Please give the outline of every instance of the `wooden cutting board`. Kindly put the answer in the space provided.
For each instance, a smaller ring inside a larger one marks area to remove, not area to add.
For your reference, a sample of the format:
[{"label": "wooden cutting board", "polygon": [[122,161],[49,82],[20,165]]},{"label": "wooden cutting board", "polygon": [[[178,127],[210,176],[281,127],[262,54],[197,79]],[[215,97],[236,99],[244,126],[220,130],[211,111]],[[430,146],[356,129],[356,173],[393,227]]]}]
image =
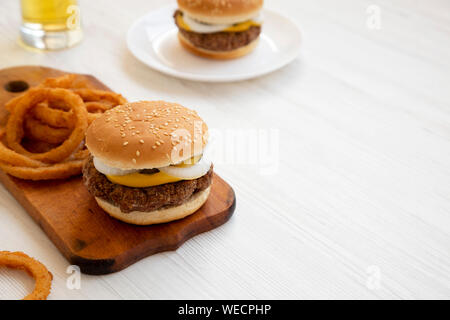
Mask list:
[{"label": "wooden cutting board", "polygon": [[[235,195],[233,189],[215,173],[209,198],[205,205],[192,215],[180,220],[169,223],[151,226],[135,226],[113,219],[100,208],[84,186],[81,177],[75,177],[68,180],[35,182],[22,180],[10,176],[0,171],[0,180],[9,191],[34,219],[71,264],[78,265],[85,274],[107,274],[121,270],[143,258],[159,252],[176,249],[187,240],[198,234],[215,228],[226,222],[232,216],[235,206]],[[0,124],[5,124],[8,113],[4,108],[5,102],[21,93],[11,92],[38,85],[44,78],[62,76],[65,72],[44,67],[26,66],[0,70]],[[93,76],[85,76],[91,85],[99,89],[110,90]],[[116,92],[124,93],[119,87]]]}]

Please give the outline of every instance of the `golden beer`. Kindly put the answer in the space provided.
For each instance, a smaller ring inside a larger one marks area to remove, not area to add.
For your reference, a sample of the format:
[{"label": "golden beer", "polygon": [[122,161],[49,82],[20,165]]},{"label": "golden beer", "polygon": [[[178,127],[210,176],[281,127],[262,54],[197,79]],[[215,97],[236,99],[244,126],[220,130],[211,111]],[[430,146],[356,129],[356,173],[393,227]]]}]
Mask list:
[{"label": "golden beer", "polygon": [[67,48],[77,43],[81,40],[82,36],[80,24],[80,11],[76,0],[21,0],[22,16],[23,21],[21,29],[21,36],[24,43],[35,48],[52,50],[55,49]]}]

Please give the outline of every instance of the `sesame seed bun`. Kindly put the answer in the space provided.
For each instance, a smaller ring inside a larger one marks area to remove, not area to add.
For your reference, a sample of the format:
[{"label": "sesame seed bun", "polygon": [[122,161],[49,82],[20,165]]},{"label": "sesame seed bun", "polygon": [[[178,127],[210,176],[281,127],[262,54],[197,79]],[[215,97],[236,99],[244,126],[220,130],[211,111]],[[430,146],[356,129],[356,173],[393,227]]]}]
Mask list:
[{"label": "sesame seed bun", "polygon": [[202,154],[207,142],[208,127],[196,112],[178,104],[161,101],[142,101],[121,105],[107,111],[90,125],[86,134],[86,145],[92,155],[110,167],[122,169],[147,169],[163,167],[179,163],[194,156]]},{"label": "sesame seed bun", "polygon": [[187,39],[179,32],[178,37],[180,42],[183,47],[192,53],[202,57],[210,58],[214,59],[223,60],[235,59],[243,56],[249,53],[254,50],[259,42],[259,37],[254,40],[247,45],[234,50],[226,51],[216,51],[208,50],[198,47],[193,44]]},{"label": "sesame seed bun", "polygon": [[100,207],[110,215],[115,218],[124,222],[137,225],[147,225],[165,223],[181,219],[195,212],[207,201],[211,187],[196,193],[186,202],[179,206],[147,212],[134,211],[129,213],[123,213],[119,207],[112,205],[112,204],[97,197],[95,199]]},{"label": "sesame seed bun", "polygon": [[177,0],[178,2],[179,9],[198,21],[213,24],[232,24],[248,20],[258,15],[263,5],[263,0]]}]

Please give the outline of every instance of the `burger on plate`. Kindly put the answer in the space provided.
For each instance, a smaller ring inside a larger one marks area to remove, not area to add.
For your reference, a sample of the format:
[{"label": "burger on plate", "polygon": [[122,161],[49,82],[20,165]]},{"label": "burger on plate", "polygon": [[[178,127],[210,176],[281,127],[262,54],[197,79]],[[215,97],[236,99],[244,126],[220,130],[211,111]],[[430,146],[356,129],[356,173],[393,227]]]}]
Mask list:
[{"label": "burger on plate", "polygon": [[83,180],[89,191],[95,198],[100,207],[113,217],[128,223],[139,225],[147,225],[168,222],[186,217],[199,209],[206,201],[210,192],[213,173],[213,165],[203,154],[207,141],[207,125],[195,112],[178,104],[161,101],[142,101],[122,105],[107,111],[90,125],[86,134],[86,145],[91,154],[83,169]]},{"label": "burger on plate", "polygon": [[183,47],[195,54],[205,57],[219,59],[231,59],[240,57],[252,51],[257,45],[261,31],[261,11],[263,4],[263,0],[178,0],[178,10],[174,13],[175,22],[179,29],[178,37]]}]

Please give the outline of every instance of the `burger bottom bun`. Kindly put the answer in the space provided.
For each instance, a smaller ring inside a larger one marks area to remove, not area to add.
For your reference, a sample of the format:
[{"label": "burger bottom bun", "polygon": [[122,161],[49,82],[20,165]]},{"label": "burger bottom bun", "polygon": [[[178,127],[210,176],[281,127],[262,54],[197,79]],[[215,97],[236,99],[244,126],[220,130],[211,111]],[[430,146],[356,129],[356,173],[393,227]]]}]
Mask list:
[{"label": "burger bottom bun", "polygon": [[234,50],[226,51],[216,51],[208,50],[194,46],[193,44],[180,33],[178,33],[178,37],[180,42],[183,47],[192,53],[197,55],[203,57],[221,60],[233,59],[241,57],[249,53],[254,50],[257,45],[259,41],[259,37],[254,40],[247,45]]},{"label": "burger bottom bun", "polygon": [[164,223],[181,219],[197,211],[206,201],[209,195],[211,186],[206,189],[196,193],[186,202],[179,206],[147,212],[134,211],[127,213],[123,213],[120,208],[100,198],[96,197],[95,198],[99,206],[111,216],[126,223],[137,225],[148,225]]}]

